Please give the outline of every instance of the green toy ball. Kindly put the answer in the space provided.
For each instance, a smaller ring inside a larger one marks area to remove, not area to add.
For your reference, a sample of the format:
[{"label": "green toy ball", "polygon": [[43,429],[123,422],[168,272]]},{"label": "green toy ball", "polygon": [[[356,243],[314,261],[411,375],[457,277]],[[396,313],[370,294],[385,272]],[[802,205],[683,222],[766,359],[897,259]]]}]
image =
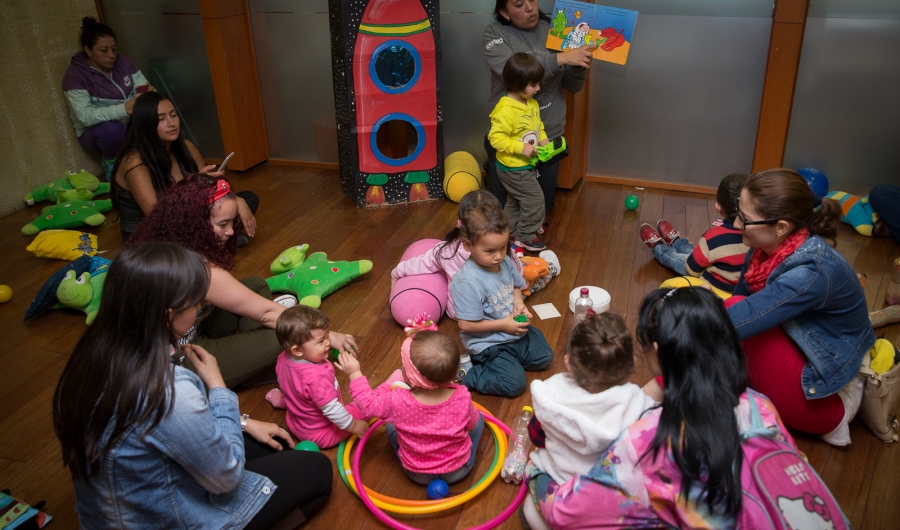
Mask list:
[{"label": "green toy ball", "polygon": [[514,316],[514,321],[519,322],[527,322],[527,316],[523,313],[519,315],[518,314],[515,318]]},{"label": "green toy ball", "polygon": [[630,195],[625,198],[625,205],[628,210],[634,210],[640,205],[640,200],[634,195]]},{"label": "green toy ball", "polygon": [[295,450],[307,451],[316,452],[320,452],[319,448],[313,441],[305,440],[300,442],[295,446]]}]

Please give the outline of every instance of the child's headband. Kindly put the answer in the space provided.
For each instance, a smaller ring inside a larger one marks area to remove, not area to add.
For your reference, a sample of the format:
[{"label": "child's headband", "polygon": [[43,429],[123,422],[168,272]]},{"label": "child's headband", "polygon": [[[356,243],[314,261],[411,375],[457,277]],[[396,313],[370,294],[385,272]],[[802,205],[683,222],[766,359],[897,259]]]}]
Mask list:
[{"label": "child's headband", "polygon": [[405,327],[404,330],[408,336],[401,346],[401,358],[405,373],[405,377],[408,383],[412,386],[425,389],[435,389],[441,386],[431,381],[422,375],[411,361],[410,354],[410,349],[411,343],[417,333],[421,331],[437,331],[438,327],[434,323],[427,314],[423,316],[418,315],[413,319],[408,320],[409,326]]}]

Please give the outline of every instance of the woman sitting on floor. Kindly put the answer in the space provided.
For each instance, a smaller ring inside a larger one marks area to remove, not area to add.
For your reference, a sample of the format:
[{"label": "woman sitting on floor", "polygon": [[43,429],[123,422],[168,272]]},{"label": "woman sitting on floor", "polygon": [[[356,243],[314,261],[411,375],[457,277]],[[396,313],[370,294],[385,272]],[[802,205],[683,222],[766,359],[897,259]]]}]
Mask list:
[{"label": "woman sitting on floor", "polygon": [[[294,529],[324,504],[332,490],[332,469],[329,459],[320,453],[292,450],[292,437],[278,425],[251,420],[239,413],[237,396],[226,388],[215,359],[200,346],[189,345],[176,352],[177,340],[191,326],[210,285],[210,267],[201,256],[170,243],[147,243],[126,249],[110,266],[97,319],[78,342],[60,378],[53,401],[54,428],[62,446],[63,459],[72,476],[81,528],[271,528],[277,524]],[[176,364],[183,353],[193,362],[196,374]]]},{"label": "woman sitting on floor", "polygon": [[[123,241],[127,241],[137,224],[152,210],[160,195],[187,175],[200,171],[220,179],[224,173],[214,172],[215,166],[204,166],[203,159],[194,144],[183,138],[179,117],[173,104],[168,98],[157,93],[147,93],[134,103],[130,134],[115,163],[112,180],[112,198],[118,212]],[[239,233],[237,240],[239,247],[247,244],[256,231],[256,221],[254,216],[259,204],[259,197],[251,191],[236,192],[238,212],[247,234]]]},{"label": "woman sitting on floor", "polygon": [[82,50],[73,56],[62,82],[70,117],[81,145],[91,153],[100,154],[106,179],[110,180],[112,168],[117,154],[125,142],[127,126],[134,106],[144,92],[154,90],[142,73],[125,55],[118,53],[116,36],[113,29],[91,17],[83,17],[80,38]]},{"label": "woman sitting on floor", "polygon": [[740,278],[726,306],[746,354],[750,387],[766,395],[776,406],[785,424],[802,431],[823,435],[823,440],[835,445],[850,444],[848,423],[856,414],[863,396],[863,379],[857,376],[863,357],[874,344],[875,335],[870,322],[864,292],[856,274],[844,257],[829,245],[835,243],[841,208],[831,199],[823,199],[817,210],[812,191],[804,178],[790,169],[771,169],[749,176],[741,193],[735,227],[742,231],[744,244],[750,247]]},{"label": "woman sitting on floor", "polygon": [[[188,176],[174,185],[161,197],[152,211],[137,227],[127,244],[131,246],[146,241],[164,241],[176,243],[205,257],[211,265],[210,286],[193,324],[183,337],[182,343],[192,343],[203,347],[216,357],[227,385],[230,389],[274,366],[282,348],[275,334],[276,320],[285,307],[272,301],[268,284],[261,278],[253,276],[238,281],[229,273],[233,268],[236,249],[235,233],[239,233],[243,223],[237,215],[237,200],[227,180],[202,174]],[[354,337],[330,331],[331,346],[342,351],[357,351]]]}]

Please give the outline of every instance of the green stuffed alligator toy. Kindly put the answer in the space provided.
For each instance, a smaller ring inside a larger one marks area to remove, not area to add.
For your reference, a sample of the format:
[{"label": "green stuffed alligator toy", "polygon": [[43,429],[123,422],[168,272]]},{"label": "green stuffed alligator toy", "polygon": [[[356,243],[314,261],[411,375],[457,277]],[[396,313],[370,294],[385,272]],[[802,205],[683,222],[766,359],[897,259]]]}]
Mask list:
[{"label": "green stuffed alligator toy", "polygon": [[330,261],[325,253],[317,252],[306,257],[309,246],[305,244],[287,249],[272,263],[270,270],[277,275],[266,280],[272,292],[286,292],[294,294],[300,303],[315,308],[320,307],[322,299],[361,275],[371,271],[373,264],[369,259],[351,262],[343,261]]}]

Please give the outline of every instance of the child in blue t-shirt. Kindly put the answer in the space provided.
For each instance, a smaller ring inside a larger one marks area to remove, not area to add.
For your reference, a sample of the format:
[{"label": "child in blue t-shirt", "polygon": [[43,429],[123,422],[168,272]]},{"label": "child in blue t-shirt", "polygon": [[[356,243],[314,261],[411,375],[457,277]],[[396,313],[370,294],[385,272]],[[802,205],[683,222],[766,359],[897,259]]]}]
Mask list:
[{"label": "child in blue t-shirt", "polygon": [[[488,203],[469,210],[460,221],[460,238],[464,247],[471,255],[451,281],[450,293],[455,305],[461,340],[468,355],[461,360],[459,378],[462,384],[481,393],[510,397],[521,395],[527,386],[524,370],[534,371],[546,369],[552,363],[553,351],[541,332],[530,324],[532,316],[524,304],[521,290],[527,284],[514,265],[515,256],[510,256],[509,225],[506,213],[496,204]],[[514,319],[523,314],[527,320],[520,322]]]}]

